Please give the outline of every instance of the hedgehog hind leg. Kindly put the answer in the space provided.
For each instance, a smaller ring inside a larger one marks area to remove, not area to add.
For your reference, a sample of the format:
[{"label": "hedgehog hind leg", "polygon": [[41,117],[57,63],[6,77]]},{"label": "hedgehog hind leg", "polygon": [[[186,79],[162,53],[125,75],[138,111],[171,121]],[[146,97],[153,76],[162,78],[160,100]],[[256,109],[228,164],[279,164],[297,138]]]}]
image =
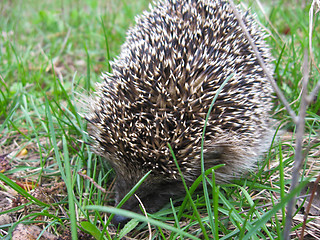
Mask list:
[{"label": "hedgehog hind leg", "polygon": [[217,183],[226,183],[233,179],[238,178],[243,176],[255,168],[255,164],[258,160],[259,154],[249,147],[225,144],[219,145],[221,144],[215,146],[211,146],[204,155],[205,167],[207,169],[220,164],[224,165],[216,170],[216,179]]}]

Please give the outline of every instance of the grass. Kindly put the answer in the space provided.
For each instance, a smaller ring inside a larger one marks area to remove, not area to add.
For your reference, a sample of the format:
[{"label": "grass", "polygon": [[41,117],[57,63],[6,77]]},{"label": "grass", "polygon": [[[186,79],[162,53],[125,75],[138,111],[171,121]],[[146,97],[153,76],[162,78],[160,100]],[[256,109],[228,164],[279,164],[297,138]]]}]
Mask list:
[{"label": "grass", "polygon": [[[41,234],[53,234],[57,236],[69,236],[75,239],[118,239],[122,237],[144,239],[151,235],[153,239],[175,239],[179,236],[185,239],[211,239],[218,236],[222,239],[275,239],[281,236],[284,226],[285,206],[291,196],[287,194],[291,177],[291,169],[294,156],[295,126],[280,102],[275,99],[275,118],[279,120],[283,132],[279,141],[274,143],[259,166],[259,170],[246,178],[219,186],[209,177],[213,170],[206,170],[208,189],[204,194],[194,190],[201,182],[202,176],[189,191],[192,201],[181,199],[182,204],[169,204],[161,211],[148,217],[152,226],[149,231],[146,222],[137,226],[137,221],[148,221],[141,215],[131,215],[135,218],[121,231],[111,227],[108,220],[109,213],[128,214],[123,210],[106,207],[115,203],[111,188],[114,174],[101,158],[92,153],[86,142],[90,141],[85,133],[86,123],[79,115],[75,102],[78,97],[75,92],[94,91],[94,83],[100,81],[100,72],[109,70],[109,61],[116,57],[125,38],[127,29],[134,24],[134,17],[145,9],[150,1],[140,0],[135,2],[125,1],[21,1],[1,1],[0,16],[0,174],[0,236],[9,240],[17,225],[22,222],[26,226],[39,226]],[[270,35],[267,39],[275,59],[275,79],[295,112],[299,112],[301,87],[303,52],[309,45],[309,2],[303,8],[294,1],[279,1],[275,4],[263,3],[261,9],[256,1],[245,2],[255,13]],[[320,94],[307,109],[304,145],[306,161],[302,169],[301,181],[313,182],[319,171]],[[313,22],[312,48],[316,66],[320,64],[320,34],[319,15],[315,15]],[[310,80],[308,88],[310,92],[319,80],[319,73],[312,64],[309,71]],[[293,236],[300,232],[303,214],[298,209],[295,214]],[[107,190],[104,194],[93,182],[78,175],[79,170]],[[320,235],[314,222],[307,225],[309,233]],[[304,200],[299,199],[297,205],[305,209]],[[209,202],[214,212],[208,215],[207,208]],[[213,215],[214,221],[208,218]]]}]

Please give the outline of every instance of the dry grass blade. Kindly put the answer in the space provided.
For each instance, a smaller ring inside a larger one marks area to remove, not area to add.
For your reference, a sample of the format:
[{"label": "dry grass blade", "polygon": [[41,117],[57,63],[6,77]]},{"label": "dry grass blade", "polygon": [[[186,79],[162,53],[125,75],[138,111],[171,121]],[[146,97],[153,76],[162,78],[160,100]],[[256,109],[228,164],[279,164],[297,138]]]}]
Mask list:
[{"label": "dry grass blade", "polygon": [[[315,60],[312,47],[312,39],[313,27],[313,23],[314,7],[317,6],[316,12],[317,14],[320,10],[320,0],[314,0],[311,5],[309,12],[309,50],[311,61],[313,65],[317,70],[320,74],[320,70],[317,65],[315,61]],[[317,84],[308,97],[308,101],[311,102],[312,102],[317,93],[319,92],[320,88],[320,81],[318,81]]]},{"label": "dry grass blade", "polygon": [[[143,212],[146,218],[148,218],[148,216],[145,208],[142,202],[138,196],[139,195],[135,194],[134,195],[139,202],[143,210]],[[152,231],[150,223],[148,221],[147,225],[148,223],[149,236],[149,240],[153,239],[152,238]]]}]

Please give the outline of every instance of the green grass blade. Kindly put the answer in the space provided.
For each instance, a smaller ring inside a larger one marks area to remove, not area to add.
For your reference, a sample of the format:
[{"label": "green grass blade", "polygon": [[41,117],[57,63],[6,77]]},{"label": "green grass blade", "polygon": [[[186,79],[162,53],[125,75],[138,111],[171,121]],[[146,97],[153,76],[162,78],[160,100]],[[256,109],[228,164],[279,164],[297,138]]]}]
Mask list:
[{"label": "green grass blade", "polygon": [[255,233],[260,228],[278,211],[286,205],[289,200],[301,191],[303,187],[307,184],[307,181],[306,181],[302,183],[293,191],[285,196],[278,204],[273,207],[270,211],[263,215],[259,221],[254,225],[252,229],[251,228],[245,236],[244,236],[243,240],[247,240],[252,237]]},{"label": "green grass blade", "polygon": [[201,169],[202,175],[203,191],[204,193],[207,210],[209,216],[209,220],[211,227],[213,236],[214,234],[215,236],[215,224],[213,218],[212,212],[212,208],[210,202],[209,194],[208,192],[205,172],[204,161],[204,144],[206,128],[209,118],[215,102],[218,97],[218,96],[224,87],[227,83],[233,76],[235,74],[231,73],[224,81],[218,89],[212,101],[208,111],[206,115],[206,117],[203,129],[201,141]]},{"label": "green grass blade", "polygon": [[94,238],[98,240],[99,238],[100,240],[101,233],[100,231],[95,225],[88,221],[84,221],[80,223],[80,224],[84,230],[85,230],[91,234]]},{"label": "green grass blade", "polygon": [[104,206],[96,206],[92,205],[92,206],[85,207],[89,210],[93,210],[103,212],[107,212],[118,215],[125,216],[143,222],[148,222],[153,225],[162,228],[175,232],[190,239],[200,240],[196,237],[190,234],[172,226],[167,224],[160,221],[158,221],[149,217],[147,218],[144,216],[127,210]]},{"label": "green grass blade", "polygon": [[36,204],[40,206],[49,207],[49,205],[39,200],[31,195],[22,188],[17,184],[10,179],[2,173],[0,173],[0,180],[7,184],[10,187],[14,190],[18,192],[21,195],[26,198],[30,201],[32,201]]},{"label": "green grass blade", "polygon": [[202,222],[202,220],[195,204],[192,199],[191,195],[187,186],[180,168],[174,153],[172,148],[170,144],[168,142],[168,146],[172,155],[174,161],[180,174],[182,182],[185,188],[187,196],[189,199],[189,201],[193,209],[193,213],[194,213],[196,218],[198,222],[205,239],[207,239],[208,240],[209,238],[207,234],[206,230]]},{"label": "green grass blade", "polygon": [[75,207],[74,197],[72,180],[72,176],[71,172],[69,154],[65,136],[63,134],[62,138],[63,142],[64,162],[65,171],[66,177],[66,184],[68,196],[69,211],[69,215],[71,227],[71,232],[72,240],[76,240],[78,239],[77,232],[77,225]]}]

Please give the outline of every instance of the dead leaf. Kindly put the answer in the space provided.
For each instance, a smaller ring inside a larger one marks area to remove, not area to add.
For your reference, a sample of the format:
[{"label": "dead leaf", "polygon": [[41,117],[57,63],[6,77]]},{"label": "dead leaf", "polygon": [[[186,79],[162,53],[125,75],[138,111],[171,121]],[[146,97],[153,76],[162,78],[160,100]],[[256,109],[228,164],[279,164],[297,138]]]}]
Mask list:
[{"label": "dead leaf", "polygon": [[12,202],[14,198],[14,197],[7,192],[1,191],[0,192],[0,212],[4,211],[10,208],[12,204]]},{"label": "dead leaf", "polygon": [[0,215],[0,225],[4,225],[12,223],[13,221],[10,215],[8,214],[4,214]]},{"label": "dead leaf", "polygon": [[[12,236],[12,240],[22,240],[20,239],[29,240],[36,240],[39,236],[42,231],[42,229],[35,225],[30,225],[18,224],[14,231],[13,232]],[[59,238],[58,237],[46,231],[45,231],[39,239],[42,240],[56,240]]]}]

